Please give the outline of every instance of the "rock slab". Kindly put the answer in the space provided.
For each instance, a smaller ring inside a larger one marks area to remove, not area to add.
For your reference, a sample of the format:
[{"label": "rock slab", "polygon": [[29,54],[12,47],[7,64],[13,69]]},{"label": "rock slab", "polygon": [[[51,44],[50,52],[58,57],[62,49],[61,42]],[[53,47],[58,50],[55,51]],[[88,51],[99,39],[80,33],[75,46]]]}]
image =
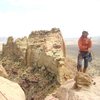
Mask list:
[{"label": "rock slab", "polygon": [[6,79],[0,76],[0,100],[26,100],[25,97],[25,96],[24,92],[18,84],[8,80],[9,79]]}]

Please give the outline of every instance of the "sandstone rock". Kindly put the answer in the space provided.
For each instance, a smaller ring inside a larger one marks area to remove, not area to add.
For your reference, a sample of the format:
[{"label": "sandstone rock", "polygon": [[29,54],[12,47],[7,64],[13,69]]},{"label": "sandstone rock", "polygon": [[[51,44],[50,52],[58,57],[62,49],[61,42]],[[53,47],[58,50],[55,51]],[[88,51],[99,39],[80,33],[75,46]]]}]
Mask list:
[{"label": "sandstone rock", "polygon": [[27,39],[26,37],[21,39],[16,39],[16,40],[14,43],[13,37],[9,37],[7,41],[7,44],[3,44],[2,55],[4,57],[8,57],[9,60],[9,58],[14,60],[17,61],[21,60],[22,58],[22,61],[25,57],[26,50],[27,46],[27,41],[26,43]]},{"label": "sandstone rock", "polygon": [[91,77],[87,74],[86,73],[78,72],[75,78],[75,82],[77,82],[75,84],[77,88],[80,87],[80,88],[86,86],[87,86],[87,87],[91,85],[93,81],[92,82],[92,77]]},{"label": "sandstone rock", "polygon": [[63,38],[59,29],[55,28],[54,28],[49,31],[45,30],[36,31],[32,31],[30,35],[28,37],[20,38],[16,39],[15,41],[11,38],[9,39],[8,37],[8,41],[7,43],[3,45],[2,62],[3,65],[9,75],[9,79],[16,82],[20,84],[23,89],[24,90],[27,97],[26,99],[29,100],[33,99],[36,100],[43,100],[46,95],[50,92],[51,92],[69,79],[73,77],[73,66],[71,60],[70,61],[67,57],[66,59],[66,49],[65,44]]},{"label": "sandstone rock", "polygon": [[8,44],[3,45],[3,56],[8,56],[13,59],[16,60],[20,61],[24,64],[29,67],[29,66],[34,67],[34,62],[37,66],[37,68],[40,67],[45,66],[48,71],[52,73],[57,77],[57,81],[61,84],[65,82],[67,79],[71,78],[71,74],[69,68],[66,67],[67,62],[66,61],[66,49],[64,41],[59,28],[54,28],[49,31],[42,30],[38,31],[32,31],[28,38],[26,37],[25,37],[21,39],[20,38],[15,40],[15,42],[14,42],[12,37],[9,37],[7,43]]},{"label": "sandstone rock", "polygon": [[13,55],[14,47],[13,37],[8,37],[7,44],[5,44],[7,45],[3,44],[3,48],[2,52],[3,56],[8,56],[8,55],[12,56]]},{"label": "sandstone rock", "polygon": [[10,37],[8,37],[7,44],[11,44],[15,41],[14,40],[12,36]]},{"label": "sandstone rock", "polygon": [[15,45],[16,43],[17,48],[19,48],[20,52],[21,50],[22,56],[23,58],[21,59],[24,59],[27,47],[28,47],[28,41],[27,37],[22,37],[24,38],[19,38],[15,40]]},{"label": "sandstone rock", "polygon": [[8,75],[6,71],[2,65],[0,65],[0,76],[7,77],[8,77]]},{"label": "sandstone rock", "polygon": [[70,80],[68,81],[58,89],[57,88],[57,92],[56,90],[53,94],[51,94],[44,99],[47,100],[52,100],[53,97],[53,100],[57,100],[55,99],[60,100],[100,100],[100,91],[99,93],[100,89],[100,77],[96,77],[92,79],[97,83],[94,85],[93,84],[89,87],[86,87],[82,88],[79,90],[73,88],[74,82],[74,80]]},{"label": "sandstone rock", "polygon": [[50,95],[46,97],[45,100],[58,100],[60,99],[53,97],[55,96]]},{"label": "sandstone rock", "polygon": [[0,100],[25,100],[25,95],[23,91],[20,86],[16,83],[10,81],[2,77],[0,77]]}]

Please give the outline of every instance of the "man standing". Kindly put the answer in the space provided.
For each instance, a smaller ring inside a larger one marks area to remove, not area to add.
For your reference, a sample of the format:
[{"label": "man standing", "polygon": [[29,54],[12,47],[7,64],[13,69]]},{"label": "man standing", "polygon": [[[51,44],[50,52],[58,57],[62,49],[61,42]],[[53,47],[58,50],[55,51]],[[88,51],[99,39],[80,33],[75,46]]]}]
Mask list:
[{"label": "man standing", "polygon": [[[91,52],[92,43],[91,39],[88,38],[88,32],[87,31],[83,31],[82,34],[83,35],[79,38],[78,43],[79,50],[78,59],[77,70],[85,73],[87,69],[89,60],[88,59]],[[84,59],[84,67],[82,70],[82,62]]]}]

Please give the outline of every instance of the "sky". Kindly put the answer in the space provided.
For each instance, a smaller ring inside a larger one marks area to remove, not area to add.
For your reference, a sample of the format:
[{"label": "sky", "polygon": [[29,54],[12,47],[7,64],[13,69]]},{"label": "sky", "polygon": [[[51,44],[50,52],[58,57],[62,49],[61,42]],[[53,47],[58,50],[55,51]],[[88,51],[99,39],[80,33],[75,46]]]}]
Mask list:
[{"label": "sky", "polygon": [[92,37],[96,36],[100,36],[100,0],[0,0],[0,37],[6,37],[10,36],[19,37],[27,36],[34,30],[51,30],[51,28],[55,27],[60,28],[61,31],[64,38],[67,38],[80,37],[81,33],[85,30],[89,32],[89,36]]}]

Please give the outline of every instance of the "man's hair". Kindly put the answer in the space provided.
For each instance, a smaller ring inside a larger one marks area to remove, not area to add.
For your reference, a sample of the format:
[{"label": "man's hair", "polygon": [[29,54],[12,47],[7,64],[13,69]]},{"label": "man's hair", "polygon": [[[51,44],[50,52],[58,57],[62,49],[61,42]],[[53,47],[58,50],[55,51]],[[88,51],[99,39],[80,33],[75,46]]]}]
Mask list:
[{"label": "man's hair", "polygon": [[86,31],[84,31],[83,30],[82,35],[85,33],[90,34]]}]

